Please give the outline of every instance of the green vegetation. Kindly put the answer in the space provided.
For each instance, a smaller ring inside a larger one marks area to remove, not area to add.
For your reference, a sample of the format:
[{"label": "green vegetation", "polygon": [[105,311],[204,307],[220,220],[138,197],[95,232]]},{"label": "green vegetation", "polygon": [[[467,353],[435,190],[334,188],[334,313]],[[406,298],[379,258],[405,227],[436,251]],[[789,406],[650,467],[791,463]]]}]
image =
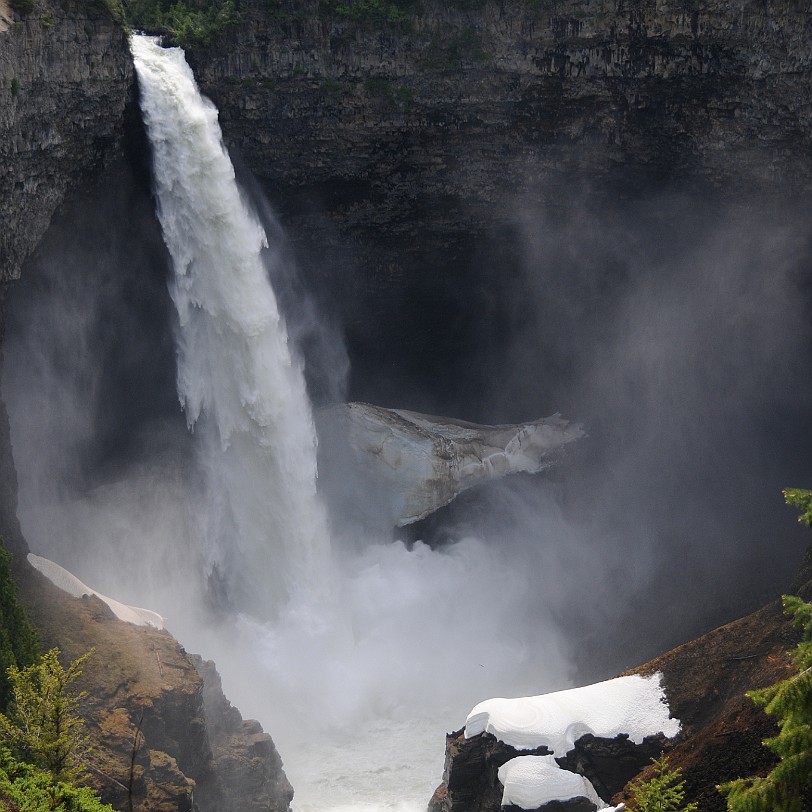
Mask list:
[{"label": "green vegetation", "polygon": [[684,803],[684,782],[681,778],[681,772],[677,769],[670,769],[667,755],[661,754],[660,759],[651,759],[654,766],[654,773],[649,779],[636,781],[631,785],[632,799],[631,809],[640,812],[693,812],[698,809],[697,803]]},{"label": "green vegetation", "polygon": [[[780,761],[767,776],[742,778],[720,785],[719,790],[726,795],[729,812],[801,812],[803,805],[803,794],[812,779],[812,604],[792,596],[783,596],[784,611],[792,618],[792,623],[803,630],[802,640],[790,654],[796,672],[786,679],[766,688],[748,692],[748,696],[769,715],[774,716],[780,730],[777,735],[764,741],[764,745],[774,752]],[[797,504],[787,496],[789,504]],[[807,509],[806,503],[797,505]]]},{"label": "green vegetation", "polygon": [[51,774],[32,765],[18,761],[12,755],[8,748],[0,746],[0,808],[12,812],[113,812],[113,807],[102,803],[97,794],[89,788],[75,786],[67,782],[55,780]]},{"label": "green vegetation", "polygon": [[35,5],[35,0],[9,0],[9,4],[12,10],[23,16],[30,14],[33,10]]},{"label": "green vegetation", "polygon": [[[233,0],[124,0],[124,11],[127,22],[133,27],[165,35],[172,41],[185,47],[204,46],[209,45],[217,35],[229,27],[238,23],[241,18]],[[118,2],[118,0],[108,0],[108,2]]]},{"label": "green vegetation", "polygon": [[[10,86],[12,97],[16,98],[19,94],[21,85],[18,78],[14,77],[11,81]],[[3,701],[4,689],[4,676],[0,673],[0,705]],[[3,639],[2,635],[3,629],[0,628],[0,663],[3,659]],[[2,586],[0,586],[0,600],[2,600]],[[0,617],[0,627],[3,626],[3,619]],[[2,564],[0,564],[0,570],[2,570]]]},{"label": "green vegetation", "polygon": [[78,706],[86,692],[74,693],[70,685],[81,675],[84,664],[92,654],[93,650],[76,659],[65,670],[59,661],[59,651],[55,648],[49,651],[36,663],[21,669],[13,665],[8,668],[7,674],[12,687],[13,696],[6,714],[0,714],[0,738],[18,757],[50,773],[54,780],[70,782],[79,778],[84,771],[81,762],[89,750],[88,738],[84,730],[84,721],[78,713]]},{"label": "green vegetation", "polygon": [[[791,619],[792,624],[802,630],[802,639],[790,654],[795,673],[767,688],[751,691],[746,694],[769,715],[775,717],[779,730],[778,734],[762,742],[779,758],[779,762],[765,777],[757,776],[737,779],[720,785],[719,789],[726,797],[729,812],[801,812],[805,793],[812,784],[812,605],[795,596],[782,596],[784,611]],[[785,489],[783,493],[787,504],[800,509],[799,522],[812,527],[812,491],[801,489]]]},{"label": "green vegetation", "polygon": [[410,87],[403,85],[395,85],[388,79],[381,77],[374,77],[364,81],[364,89],[367,95],[371,98],[379,99],[390,104],[411,102],[413,98],[413,92]]},{"label": "green vegetation", "polygon": [[[17,598],[17,593],[10,569],[11,555],[2,545],[0,538],[0,710],[5,709],[11,696],[11,684],[7,677],[7,670],[11,667],[23,667],[33,664],[39,655],[36,634]],[[11,80],[11,96],[17,96],[20,89],[19,81],[16,77]]]},{"label": "green vegetation", "polygon": [[784,489],[783,494],[787,504],[798,508],[801,512],[798,518],[799,522],[807,526],[812,527],[812,491],[803,489]]},{"label": "green vegetation", "polygon": [[347,90],[347,86],[343,83],[330,80],[325,80],[319,84],[319,90],[325,95],[336,98],[342,95]]}]

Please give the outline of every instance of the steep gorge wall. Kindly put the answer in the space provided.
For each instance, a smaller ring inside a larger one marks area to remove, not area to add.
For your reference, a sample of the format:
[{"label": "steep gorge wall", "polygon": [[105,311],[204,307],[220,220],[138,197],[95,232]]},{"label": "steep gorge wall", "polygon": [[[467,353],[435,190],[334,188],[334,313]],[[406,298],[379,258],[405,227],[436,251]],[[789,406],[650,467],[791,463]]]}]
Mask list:
[{"label": "steep gorge wall", "polygon": [[[0,224],[0,338],[3,333],[5,302],[9,284],[18,278],[25,260],[41,241],[53,214],[70,190],[103,168],[120,149],[125,129],[125,108],[133,97],[133,71],[125,32],[102,9],[90,4],[72,7],[48,0],[38,0],[34,11],[23,17],[6,10],[0,25]],[[16,518],[16,479],[12,462],[5,407],[0,404],[0,531],[11,550],[26,550]]]},{"label": "steep gorge wall", "polygon": [[[502,305],[491,302],[483,256],[500,244],[489,265],[508,275],[519,259],[510,255],[510,238],[525,211],[537,205],[557,210],[578,195],[599,209],[654,189],[701,189],[728,196],[805,194],[810,188],[812,22],[804,7],[796,2],[657,0],[488,0],[484,2],[420,2],[401,26],[366,24],[325,12],[318,0],[243,6],[244,23],[210,47],[189,54],[204,92],[217,103],[227,143],[260,180],[289,228],[314,287],[345,310],[351,352],[361,360],[370,353],[402,358],[414,351],[415,380],[396,394],[400,396],[444,370],[431,360],[475,343],[480,326]],[[467,290],[464,304],[455,297],[460,285]],[[352,394],[361,399],[373,396],[363,389]]]}]

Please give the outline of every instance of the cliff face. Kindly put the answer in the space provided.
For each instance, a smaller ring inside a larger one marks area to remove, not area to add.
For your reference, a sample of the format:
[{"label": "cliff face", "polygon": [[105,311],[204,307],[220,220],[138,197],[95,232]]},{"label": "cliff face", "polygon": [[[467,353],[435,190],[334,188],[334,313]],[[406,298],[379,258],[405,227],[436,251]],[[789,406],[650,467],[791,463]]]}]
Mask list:
[{"label": "cliff face", "polygon": [[[808,156],[812,135],[808,120],[812,22],[796,2],[656,0],[512,0],[473,2],[420,2],[401,26],[366,25],[320,11],[320,3],[280,1],[269,10],[243,9],[245,21],[210,48],[188,54],[205,93],[217,104],[227,143],[260,180],[288,227],[312,286],[342,315],[359,382],[374,373],[363,368],[365,356],[394,357],[413,377],[385,399],[417,409],[427,408],[407,397],[452,366],[447,359],[482,340],[482,325],[500,317],[499,293],[492,290],[492,270],[509,279],[520,261],[510,240],[524,213],[545,206],[556,214],[580,195],[600,212],[655,188],[712,189],[734,197],[755,190],[772,194],[805,193],[812,181]],[[353,390],[352,399],[381,399],[378,391]]]},{"label": "cliff face", "polygon": [[[125,31],[93,3],[72,7],[48,0],[38,0],[34,11],[25,17],[13,14],[4,2],[0,7],[0,223],[0,340],[3,334],[5,300],[9,283],[18,277],[24,261],[42,239],[54,212],[69,191],[101,168],[118,152],[124,133],[124,110],[132,95],[132,68]],[[24,553],[25,545],[16,518],[16,480],[11,454],[5,406],[0,405],[0,531],[10,549]]]},{"label": "cliff face", "polygon": [[52,215],[68,189],[98,170],[117,152],[124,133],[124,109],[132,94],[132,66],[125,33],[100,7],[92,14],[93,4],[84,4],[72,10],[52,1],[42,0],[28,16],[12,18],[6,30],[0,30],[0,216],[4,222],[0,238],[0,281],[6,282],[18,277],[22,262],[42,238]]},{"label": "cliff face", "polygon": [[95,597],[71,598],[30,568],[18,567],[17,580],[21,598],[39,632],[44,648],[59,646],[65,660],[74,659],[94,647],[95,653],[86,665],[79,687],[89,691],[82,708],[93,749],[88,759],[89,781],[114,808],[159,812],[255,812],[287,812],[293,795],[274,744],[257,722],[244,720],[222,694],[220,680],[213,663],[188,655],[169,633],[118,621],[106,605]]},{"label": "cliff face", "polygon": [[475,210],[499,203],[505,192],[532,188],[538,179],[563,167],[594,177],[613,174],[627,186],[648,174],[658,180],[700,175],[714,182],[780,179],[806,189],[812,176],[805,160],[812,136],[806,117],[812,95],[804,75],[810,66],[811,22],[797,3],[723,2],[585,0],[489,0],[481,3],[423,2],[399,29],[382,30],[320,14],[318,3],[280,3],[274,12],[248,14],[245,23],[210,49],[191,54],[200,83],[218,105],[227,138],[257,175],[282,188],[325,190],[324,203],[343,227],[408,229],[401,216],[426,214],[428,204],[443,200]]}]

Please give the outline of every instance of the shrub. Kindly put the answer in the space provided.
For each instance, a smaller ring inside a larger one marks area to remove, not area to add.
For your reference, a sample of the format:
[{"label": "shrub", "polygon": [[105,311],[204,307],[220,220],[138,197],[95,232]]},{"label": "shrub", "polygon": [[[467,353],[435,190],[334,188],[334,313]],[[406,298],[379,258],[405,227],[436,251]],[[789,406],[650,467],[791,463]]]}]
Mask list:
[{"label": "shrub", "polygon": [[662,754],[659,759],[653,759],[654,773],[650,778],[633,782],[631,786],[632,798],[632,809],[638,812],[694,812],[698,808],[696,803],[684,804],[684,782],[681,778],[680,770],[670,769],[667,755]]},{"label": "shrub", "polygon": [[54,780],[50,773],[41,770],[32,765],[16,760],[7,748],[0,746],[0,809],[19,810],[23,812],[114,812],[113,807],[102,803],[97,794],[89,788],[76,786],[66,782]]},{"label": "shrub", "polygon": [[30,14],[33,10],[35,5],[35,0],[9,0],[9,4],[12,10],[23,16]]}]

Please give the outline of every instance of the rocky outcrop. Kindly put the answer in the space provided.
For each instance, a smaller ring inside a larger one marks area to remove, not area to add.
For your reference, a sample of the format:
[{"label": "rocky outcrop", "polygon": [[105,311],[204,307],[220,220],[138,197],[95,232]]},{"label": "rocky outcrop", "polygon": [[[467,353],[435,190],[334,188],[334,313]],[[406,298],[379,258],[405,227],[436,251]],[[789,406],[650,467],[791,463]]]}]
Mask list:
[{"label": "rocky outcrop", "polygon": [[[697,801],[702,812],[725,812],[726,800],[715,788],[721,782],[769,768],[774,763],[770,752],[762,746],[762,741],[775,730],[772,721],[745,696],[745,691],[769,685],[786,676],[790,667],[787,653],[798,638],[776,602],[749,616],[730,623],[626,673],[648,675],[660,672],[671,715],[681,721],[681,732],[673,741],[654,736],[639,747],[622,738],[607,741],[585,735],[558,764],[588,777],[602,798],[618,803],[629,800],[627,783],[647,765],[650,758],[668,751],[671,765],[682,770],[688,800]],[[499,812],[503,790],[497,779],[498,767],[513,757],[532,753],[513,749],[486,733],[466,739],[462,730],[448,735],[444,778],[428,808],[434,812]]]},{"label": "rocky outcrop", "polygon": [[450,502],[460,493],[476,485],[515,473],[537,473],[550,467],[562,458],[568,444],[583,437],[585,431],[557,415],[518,425],[485,426],[445,417],[432,416],[360,403],[348,403],[323,410],[316,415],[320,438],[319,459],[320,484],[338,504],[340,514],[357,518],[365,516],[371,525],[381,521],[388,529],[417,522]]},{"label": "rocky outcrop", "polygon": [[207,732],[212,752],[212,771],[215,778],[206,804],[200,803],[201,810],[233,810],[237,812],[284,812],[292,801],[293,791],[283,771],[281,759],[270,737],[255,720],[243,720],[239,712],[224,696],[219,675],[213,663],[191,654],[190,658],[203,681],[203,701]]},{"label": "rocky outcrop", "polygon": [[89,692],[82,707],[93,749],[87,763],[89,781],[114,808],[144,812],[239,812],[248,811],[288,812],[293,793],[273,743],[257,722],[244,720],[223,696],[219,678],[213,664],[187,654],[169,633],[146,626],[137,626],[117,620],[108,606],[95,596],[70,597],[29,567],[17,565],[19,596],[38,630],[44,647],[59,646],[65,659],[74,659],[93,647],[96,651],[86,665],[79,684]]}]

